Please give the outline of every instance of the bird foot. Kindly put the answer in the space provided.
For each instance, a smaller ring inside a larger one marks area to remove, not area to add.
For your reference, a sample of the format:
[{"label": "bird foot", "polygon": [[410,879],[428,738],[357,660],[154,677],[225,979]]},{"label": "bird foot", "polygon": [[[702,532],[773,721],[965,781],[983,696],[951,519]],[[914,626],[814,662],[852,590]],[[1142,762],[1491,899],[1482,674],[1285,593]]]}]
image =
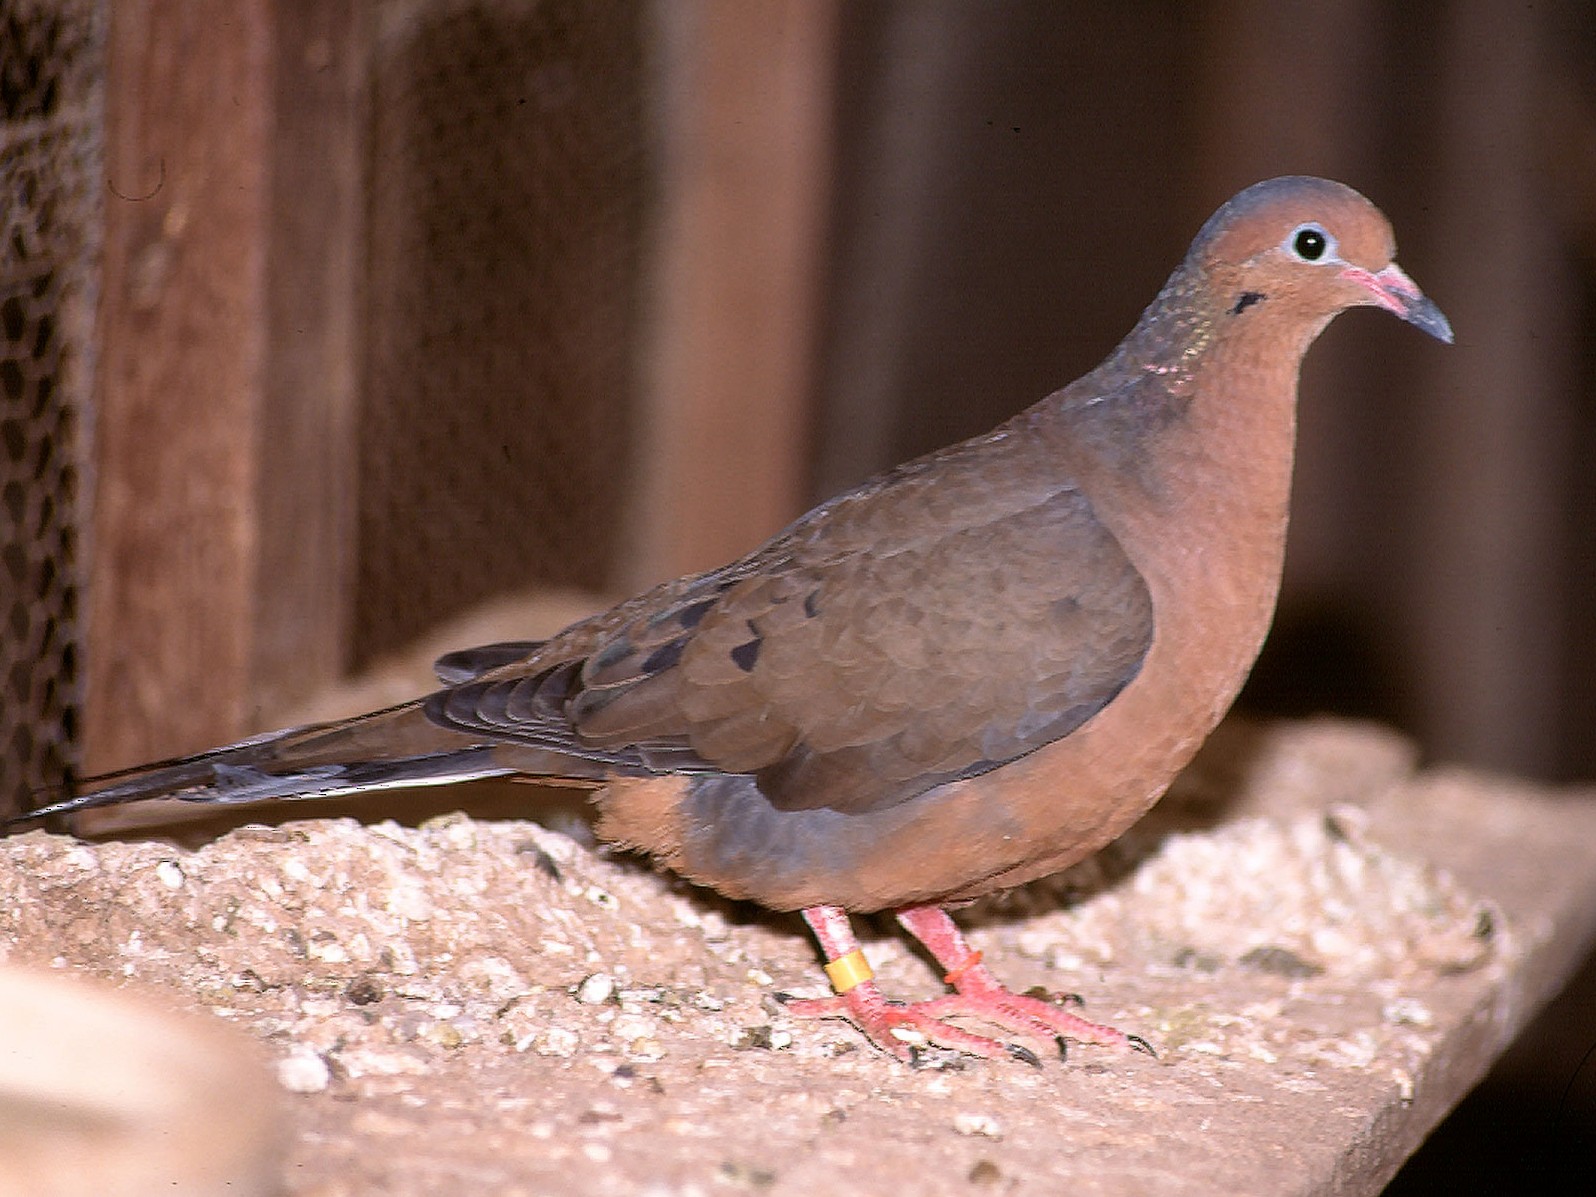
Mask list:
[{"label": "bird foot", "polygon": [[933,904],[899,908],[896,918],[947,971],[943,979],[955,991],[938,998],[912,1003],[890,1002],[881,993],[870,967],[851,930],[847,914],[838,907],[814,906],[802,911],[827,958],[826,970],[838,996],[815,999],[780,998],[788,1012],[799,1018],[842,1018],[854,1024],[874,1046],[912,1065],[923,1062],[927,1044],[985,1058],[1011,1057],[1039,1067],[1041,1058],[1024,1045],[975,1033],[947,1021],[965,1016],[994,1025],[1016,1038],[1054,1044],[1062,1059],[1067,1039],[1111,1046],[1125,1046],[1154,1055],[1146,1040],[1089,1021],[1063,1008],[1063,1003],[1081,1004],[1078,997],[1055,998],[1013,993],[996,979],[944,909]]},{"label": "bird foot", "polygon": [[979,1034],[948,1022],[950,1018],[970,1017],[996,1026],[1018,1039],[1053,1044],[1063,1059],[1066,1039],[1111,1046],[1122,1045],[1152,1053],[1144,1040],[1087,1020],[1043,999],[1014,993],[986,977],[970,977],[958,992],[912,1004],[888,1001],[873,982],[861,983],[839,997],[782,1000],[787,1012],[798,1018],[842,1018],[852,1023],[874,1046],[912,1065],[918,1063],[927,1044],[986,1058],[1011,1058],[1039,1067],[1042,1059],[1025,1045]]}]

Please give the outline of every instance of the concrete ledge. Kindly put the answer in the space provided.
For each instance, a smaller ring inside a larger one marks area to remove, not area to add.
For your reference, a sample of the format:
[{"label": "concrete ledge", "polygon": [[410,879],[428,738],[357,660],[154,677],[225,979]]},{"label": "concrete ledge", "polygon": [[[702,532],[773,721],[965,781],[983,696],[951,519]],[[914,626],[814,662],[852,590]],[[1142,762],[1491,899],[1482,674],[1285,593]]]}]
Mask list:
[{"label": "concrete ledge", "polygon": [[[915,1072],[868,1051],[847,1026],[790,1021],[769,996],[823,988],[813,949],[797,920],[725,903],[646,869],[537,824],[447,816],[417,828],[329,819],[235,830],[184,849],[161,841],[88,843],[36,832],[0,843],[0,958],[111,978],[242,1025],[273,1053],[297,1133],[282,1164],[288,1191],[320,1194],[460,1191],[593,1194],[1070,1192],[1076,1194],[1374,1194],[1585,954],[1596,932],[1596,802],[1455,772],[1415,772],[1407,743],[1379,729],[1328,721],[1260,729],[1231,723],[1157,812],[1107,853],[1065,874],[961,913],[978,947],[1010,983],[1081,994],[1090,1015],[1146,1036],[1160,1058],[1080,1046],[1041,1068],[956,1060]],[[883,924],[865,931],[866,949],[889,991],[914,998],[939,989],[931,969]],[[498,788],[462,794],[475,803],[535,805],[540,790]]]}]

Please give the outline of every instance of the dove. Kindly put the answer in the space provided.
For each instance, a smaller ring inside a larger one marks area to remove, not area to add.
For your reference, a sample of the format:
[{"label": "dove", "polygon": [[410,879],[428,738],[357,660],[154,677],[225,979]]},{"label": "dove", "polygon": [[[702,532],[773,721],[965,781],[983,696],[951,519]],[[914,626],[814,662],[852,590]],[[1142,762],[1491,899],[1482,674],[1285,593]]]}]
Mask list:
[{"label": "dove", "polygon": [[[832,996],[786,999],[794,1016],[846,1018],[882,1051],[913,1063],[925,1042],[980,1056],[1038,1060],[1025,1042],[1149,1047],[1143,1039],[1087,1020],[1061,1003],[1005,989],[952,919],[949,908],[1066,868],[1115,840],[1156,802],[1235,700],[1273,619],[1286,539],[1300,362],[1335,315],[1358,305],[1382,308],[1443,342],[1453,339],[1447,319],[1395,262],[1392,226],[1372,202],[1338,182],[1294,175],[1249,186],[1217,210],[1131,331],[1097,368],[986,433],[896,467],[814,508],[748,555],[717,569],[667,582],[547,638],[464,649],[439,659],[434,693],[357,718],[273,732],[195,756],[127,770],[23,819],[166,795],[203,803],[253,803],[497,777],[550,778],[590,788],[597,834],[724,895],[803,915],[821,947]],[[895,1002],[882,993],[853,931],[849,915],[890,910],[939,964],[948,992],[923,1002]]]}]

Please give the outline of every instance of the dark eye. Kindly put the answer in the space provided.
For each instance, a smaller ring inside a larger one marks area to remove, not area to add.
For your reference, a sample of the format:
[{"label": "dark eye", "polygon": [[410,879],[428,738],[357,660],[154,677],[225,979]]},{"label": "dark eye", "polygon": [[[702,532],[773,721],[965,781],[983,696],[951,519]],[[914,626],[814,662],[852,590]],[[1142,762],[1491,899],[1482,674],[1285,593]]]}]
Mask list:
[{"label": "dark eye", "polygon": [[1330,246],[1330,239],[1324,230],[1314,225],[1308,225],[1297,229],[1289,241],[1293,253],[1304,261],[1315,262],[1324,257]]}]

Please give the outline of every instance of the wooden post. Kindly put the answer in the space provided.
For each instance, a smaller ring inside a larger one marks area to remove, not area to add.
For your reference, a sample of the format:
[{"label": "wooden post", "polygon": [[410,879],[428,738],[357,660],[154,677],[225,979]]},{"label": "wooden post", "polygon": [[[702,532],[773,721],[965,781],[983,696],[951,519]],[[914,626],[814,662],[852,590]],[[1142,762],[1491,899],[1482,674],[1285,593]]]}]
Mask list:
[{"label": "wooden post", "polygon": [[129,0],[111,7],[106,122],[106,229],[85,654],[84,757],[93,771],[235,738],[259,717],[262,696],[282,703],[335,676],[339,667],[347,538],[353,214],[359,210],[352,122],[358,90],[349,55],[361,4],[244,0],[221,9],[202,0]]},{"label": "wooden post", "polygon": [[100,393],[94,429],[95,479],[89,575],[84,726],[85,767],[93,771],[225,739],[240,728],[247,706],[256,559],[254,508],[266,340],[264,310],[270,74],[268,4],[249,0],[230,6],[226,20],[202,0],[134,0],[112,6],[107,90],[106,215]]},{"label": "wooden post", "polygon": [[698,0],[655,5],[663,64],[664,175],[641,449],[636,454],[642,474],[625,585],[637,586],[691,569],[711,567],[753,547],[795,515],[803,506],[806,429],[828,164],[832,59],[836,14],[834,0]]}]

